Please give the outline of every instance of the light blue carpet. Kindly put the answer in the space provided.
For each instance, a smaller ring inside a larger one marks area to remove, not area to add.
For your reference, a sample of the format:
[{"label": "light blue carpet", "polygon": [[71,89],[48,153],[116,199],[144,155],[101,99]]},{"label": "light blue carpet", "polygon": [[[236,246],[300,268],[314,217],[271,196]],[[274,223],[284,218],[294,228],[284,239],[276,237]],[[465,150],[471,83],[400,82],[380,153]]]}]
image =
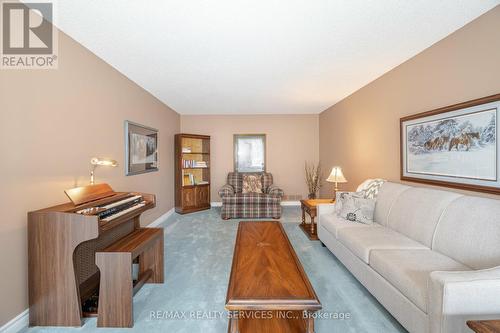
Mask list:
[{"label": "light blue carpet", "polygon": [[[222,221],[219,216],[219,208],[183,216],[175,214],[164,223],[165,233],[165,283],[161,285],[145,285],[134,298],[134,316],[135,326],[131,329],[96,329],[96,319],[86,319],[83,327],[74,329],[66,328],[32,328],[25,331],[29,333],[56,332],[141,332],[204,333],[227,332],[227,320],[224,307],[238,220]],[[296,207],[286,207],[281,220],[295,250],[323,306],[323,312],[332,317],[349,315],[350,319],[316,319],[316,333],[346,332],[406,332],[397,322],[344,267],[333,255],[317,241],[310,242],[297,225],[300,220],[300,209]]]}]

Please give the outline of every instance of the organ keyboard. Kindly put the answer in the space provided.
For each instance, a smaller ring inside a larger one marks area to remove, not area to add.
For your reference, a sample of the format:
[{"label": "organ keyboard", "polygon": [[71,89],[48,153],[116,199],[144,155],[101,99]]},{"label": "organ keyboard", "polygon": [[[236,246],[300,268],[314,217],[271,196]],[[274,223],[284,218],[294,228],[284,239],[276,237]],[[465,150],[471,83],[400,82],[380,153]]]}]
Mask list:
[{"label": "organ keyboard", "polygon": [[116,192],[107,184],[96,184],[65,191],[72,202],[28,213],[28,274],[30,312],[30,326],[81,326],[83,314],[82,303],[94,296],[99,288],[100,273],[95,261],[96,252],[103,250],[132,234],[140,229],[140,215],[147,210],[154,208],[156,203],[154,195],[142,193]]},{"label": "organ keyboard", "polygon": [[79,214],[92,215],[97,215],[103,222],[108,222],[116,218],[134,210],[142,207],[145,205],[145,201],[141,195],[135,195],[131,194],[124,199],[113,202],[109,204],[92,207],[88,207],[79,210],[75,212]]}]

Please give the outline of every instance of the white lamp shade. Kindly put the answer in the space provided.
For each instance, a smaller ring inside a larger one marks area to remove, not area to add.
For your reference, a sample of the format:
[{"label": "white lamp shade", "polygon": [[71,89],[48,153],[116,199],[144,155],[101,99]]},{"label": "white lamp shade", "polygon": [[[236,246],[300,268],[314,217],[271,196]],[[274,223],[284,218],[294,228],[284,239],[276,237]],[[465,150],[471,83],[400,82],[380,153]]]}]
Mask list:
[{"label": "white lamp shade", "polygon": [[333,167],[329,176],[326,180],[326,181],[330,182],[341,183],[346,183],[347,181],[343,174],[341,167],[337,166]]}]

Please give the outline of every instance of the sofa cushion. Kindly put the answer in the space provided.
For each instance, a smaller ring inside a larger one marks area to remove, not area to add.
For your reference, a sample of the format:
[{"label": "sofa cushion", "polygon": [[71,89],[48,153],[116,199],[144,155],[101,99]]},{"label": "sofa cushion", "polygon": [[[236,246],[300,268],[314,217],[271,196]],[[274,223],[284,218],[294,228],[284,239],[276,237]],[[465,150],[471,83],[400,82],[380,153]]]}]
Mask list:
[{"label": "sofa cushion", "polygon": [[464,196],[451,203],[447,208],[436,229],[432,249],[437,251],[475,269],[482,269],[496,266],[500,266],[500,200],[468,196]]},{"label": "sofa cushion", "polygon": [[379,226],[376,224],[369,225],[355,222],[348,221],[338,216],[334,213],[321,216],[321,225],[328,231],[337,238],[338,236],[338,230],[345,228],[363,228],[375,226]]},{"label": "sofa cushion", "polygon": [[416,187],[407,190],[400,194],[394,203],[392,208],[389,214],[387,226],[425,245],[430,248],[432,244],[432,240],[437,224],[445,209],[452,201],[462,196],[457,193],[426,188],[420,188]]},{"label": "sofa cushion", "polygon": [[374,214],[374,221],[382,225],[387,226],[387,219],[390,211],[395,201],[399,195],[411,187],[405,185],[389,182],[385,182],[380,188],[377,195],[377,199]]},{"label": "sofa cushion", "polygon": [[368,264],[369,262],[370,251],[378,249],[428,249],[427,247],[395,231],[383,226],[378,227],[364,228],[342,228],[338,230],[338,240],[363,261]]},{"label": "sofa cushion", "polygon": [[421,250],[372,250],[370,256],[370,266],[382,276],[393,286],[397,289],[423,311],[427,314],[428,294],[428,282],[429,274],[434,271],[466,271],[471,269],[462,264],[437,252],[427,249]]}]

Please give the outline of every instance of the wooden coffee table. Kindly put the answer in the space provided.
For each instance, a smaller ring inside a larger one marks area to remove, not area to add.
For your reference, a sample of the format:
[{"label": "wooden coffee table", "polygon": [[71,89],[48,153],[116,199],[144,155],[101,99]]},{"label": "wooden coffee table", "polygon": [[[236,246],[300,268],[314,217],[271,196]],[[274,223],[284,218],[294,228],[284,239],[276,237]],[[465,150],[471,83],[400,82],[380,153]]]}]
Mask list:
[{"label": "wooden coffee table", "polygon": [[312,287],[290,243],[280,222],[273,221],[240,222],[238,229],[225,307],[230,313],[228,332],[233,333],[314,333],[314,321],[312,313],[322,308],[321,304]]},{"label": "wooden coffee table", "polygon": [[[308,236],[309,240],[319,240],[317,232],[316,224],[314,220],[317,215],[317,205],[322,204],[333,203],[333,199],[309,199],[305,200],[300,200],[301,204],[302,214],[302,221],[299,226],[304,232]],[[305,219],[306,212],[310,217],[310,223],[306,223],[306,217]]]},{"label": "wooden coffee table", "polygon": [[496,333],[500,332],[500,320],[482,320],[478,321],[467,321],[467,324],[474,332],[479,333]]}]

